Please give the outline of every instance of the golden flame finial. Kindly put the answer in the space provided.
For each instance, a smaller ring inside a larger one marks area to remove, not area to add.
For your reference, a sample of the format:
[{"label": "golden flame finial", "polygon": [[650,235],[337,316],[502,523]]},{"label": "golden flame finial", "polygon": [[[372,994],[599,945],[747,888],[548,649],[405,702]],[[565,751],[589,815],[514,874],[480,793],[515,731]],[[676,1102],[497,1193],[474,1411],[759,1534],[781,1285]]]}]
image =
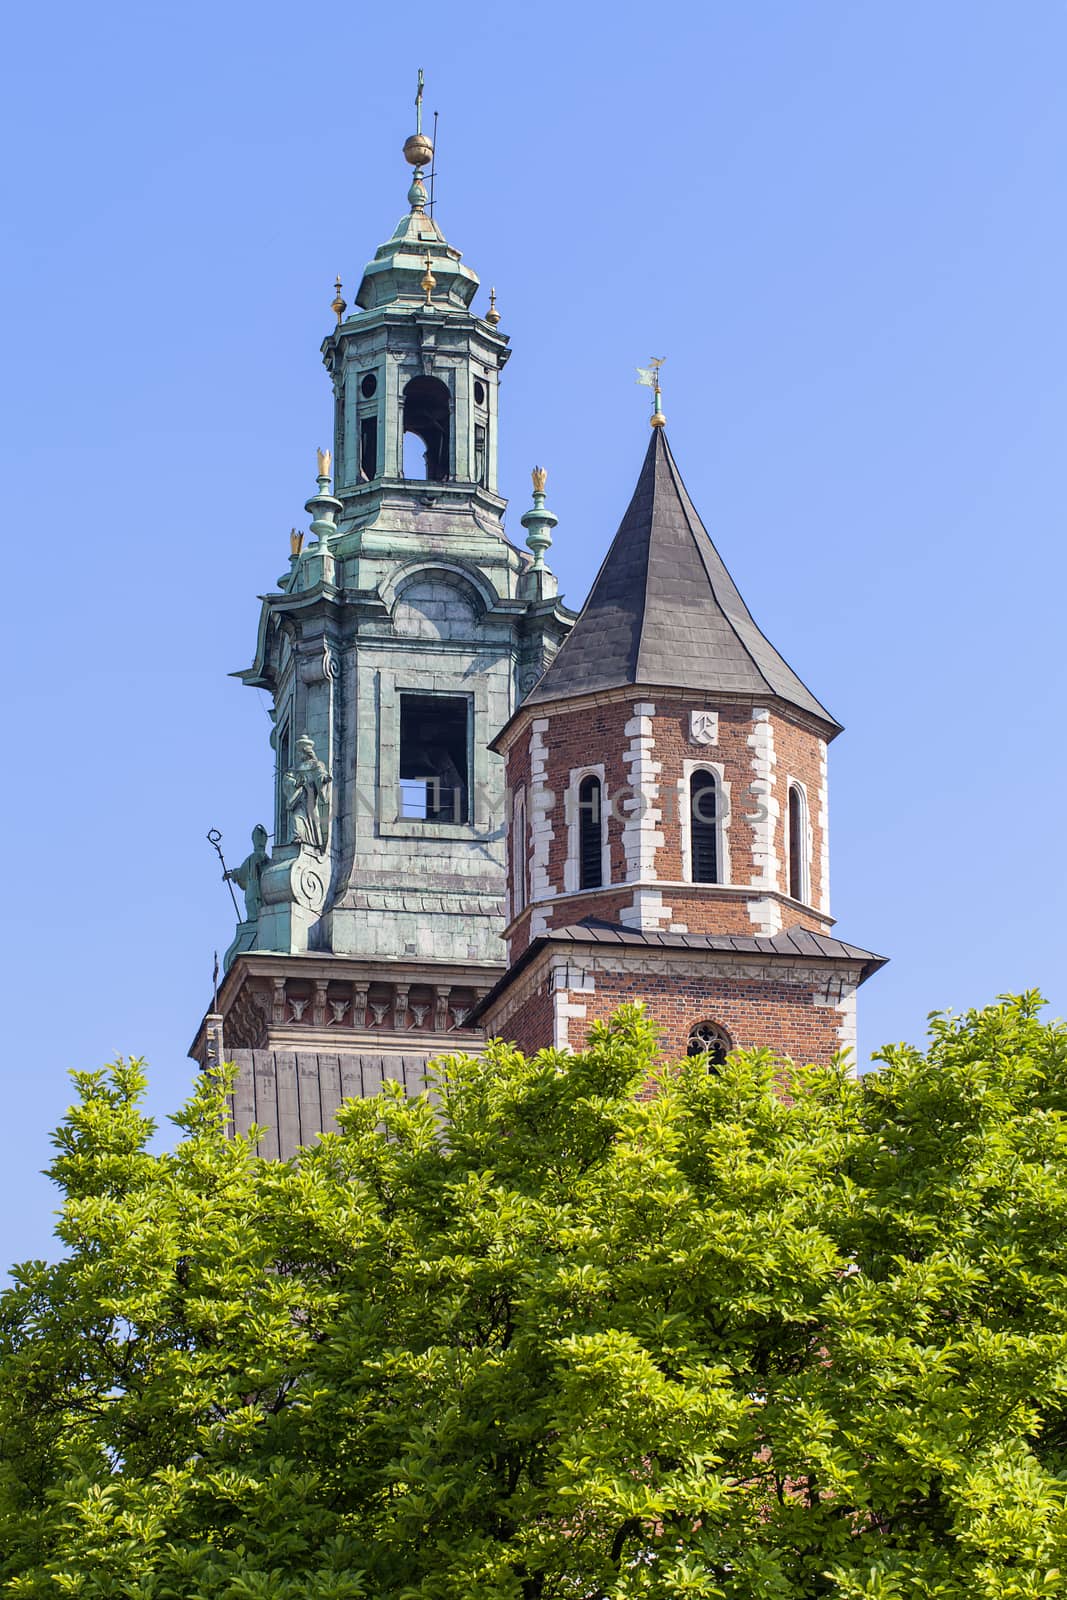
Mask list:
[{"label": "golden flame finial", "polygon": [[540,466],[535,466],[532,470],[532,483],[535,494],[544,494],[547,478],[547,469]]},{"label": "golden flame finial", "polygon": [[501,319],[500,314],[496,307],[496,292],[495,287],[491,287],[490,292],[490,304],[485,319],[489,324],[495,327]]},{"label": "golden flame finial", "polygon": [[342,295],[342,282],[339,273],[335,279],[335,297],[331,304],[331,308],[335,313],[338,326],[341,324],[347,305]]},{"label": "golden flame finial", "polygon": [[425,294],[427,307],[432,304],[432,293],[437,281],[432,272],[432,257],[428,250],[425,259],[425,274],[421,282],[421,286]]},{"label": "golden flame finial", "polygon": [[302,531],[292,528],[290,532],[290,545],[291,557],[298,557],[302,552],[305,536]]},{"label": "golden flame finial", "polygon": [[331,451],[319,448],[316,453],[317,455],[317,475],[320,479],[324,478],[328,479],[331,473],[332,455]]}]

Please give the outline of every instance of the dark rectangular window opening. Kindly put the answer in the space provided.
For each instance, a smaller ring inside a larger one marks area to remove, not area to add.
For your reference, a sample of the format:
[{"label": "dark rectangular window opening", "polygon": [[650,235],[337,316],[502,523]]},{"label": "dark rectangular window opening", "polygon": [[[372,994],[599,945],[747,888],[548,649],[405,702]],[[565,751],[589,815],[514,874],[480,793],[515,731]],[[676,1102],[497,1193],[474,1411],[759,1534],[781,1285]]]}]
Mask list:
[{"label": "dark rectangular window opening", "polygon": [[474,431],[475,448],[474,479],[477,483],[484,484],[486,472],[486,430],[484,426],[476,425]]},{"label": "dark rectangular window opening", "polygon": [[378,424],[377,417],[366,417],[360,421],[360,476],[363,481],[369,481],[377,477],[378,436]]},{"label": "dark rectangular window opening", "polygon": [[469,786],[469,736],[470,702],[464,696],[400,694],[399,815],[405,819],[452,823],[470,822]]}]

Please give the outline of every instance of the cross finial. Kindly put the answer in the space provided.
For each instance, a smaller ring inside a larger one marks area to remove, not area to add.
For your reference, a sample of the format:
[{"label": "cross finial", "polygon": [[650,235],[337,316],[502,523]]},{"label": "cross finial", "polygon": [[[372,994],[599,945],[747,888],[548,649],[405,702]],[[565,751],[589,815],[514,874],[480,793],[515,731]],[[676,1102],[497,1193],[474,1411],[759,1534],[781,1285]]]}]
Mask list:
[{"label": "cross finial", "polygon": [[417,118],[417,131],[408,137],[403,147],[405,159],[416,169],[413,184],[408,196],[414,210],[421,210],[425,203],[426,197],[421,178],[421,169],[433,160],[433,145],[430,139],[422,133],[422,105],[424,81],[423,69],[418,70],[418,83],[415,103]]},{"label": "cross finial", "polygon": [[652,428],[664,428],[666,421],[661,408],[660,369],[667,358],[650,358],[648,368],[637,368],[637,381],[639,385],[650,387],[653,391],[652,414],[650,421]]}]

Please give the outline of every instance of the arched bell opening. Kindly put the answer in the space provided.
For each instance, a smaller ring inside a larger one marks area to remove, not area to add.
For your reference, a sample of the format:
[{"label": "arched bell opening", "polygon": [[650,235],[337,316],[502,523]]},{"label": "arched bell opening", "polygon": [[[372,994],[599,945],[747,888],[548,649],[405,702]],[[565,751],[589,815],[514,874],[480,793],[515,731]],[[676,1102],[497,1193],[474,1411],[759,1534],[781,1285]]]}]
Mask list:
[{"label": "arched bell opening", "polygon": [[446,385],[438,379],[421,376],[411,379],[404,392],[403,417],[404,441],[404,477],[441,482],[449,477],[450,456],[451,399]]}]

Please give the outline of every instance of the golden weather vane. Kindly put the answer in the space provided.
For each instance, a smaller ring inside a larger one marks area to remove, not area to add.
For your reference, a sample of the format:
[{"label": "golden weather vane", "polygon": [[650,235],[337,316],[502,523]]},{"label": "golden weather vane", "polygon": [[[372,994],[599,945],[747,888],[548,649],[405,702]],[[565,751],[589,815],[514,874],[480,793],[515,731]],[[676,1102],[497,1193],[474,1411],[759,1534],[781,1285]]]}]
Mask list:
[{"label": "golden weather vane", "polygon": [[664,428],[666,420],[661,408],[660,369],[667,358],[650,358],[648,367],[637,369],[637,384],[653,389],[651,427],[656,428]]}]

